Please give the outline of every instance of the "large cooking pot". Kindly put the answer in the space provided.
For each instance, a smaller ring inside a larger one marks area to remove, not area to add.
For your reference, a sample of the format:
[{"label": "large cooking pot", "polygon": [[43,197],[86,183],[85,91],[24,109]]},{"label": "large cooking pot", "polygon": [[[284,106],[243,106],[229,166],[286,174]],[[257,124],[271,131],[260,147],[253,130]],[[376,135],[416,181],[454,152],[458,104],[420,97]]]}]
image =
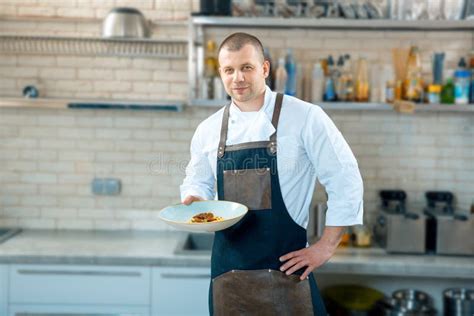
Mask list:
[{"label": "large cooking pot", "polygon": [[411,300],[402,300],[396,299],[392,297],[386,297],[376,303],[374,315],[381,316],[436,316],[436,311],[433,307],[421,304],[421,303]]},{"label": "large cooking pot", "polygon": [[119,7],[111,10],[104,19],[102,31],[103,37],[110,38],[145,38],[150,36],[150,28],[143,14],[138,10],[134,8],[123,7]]}]

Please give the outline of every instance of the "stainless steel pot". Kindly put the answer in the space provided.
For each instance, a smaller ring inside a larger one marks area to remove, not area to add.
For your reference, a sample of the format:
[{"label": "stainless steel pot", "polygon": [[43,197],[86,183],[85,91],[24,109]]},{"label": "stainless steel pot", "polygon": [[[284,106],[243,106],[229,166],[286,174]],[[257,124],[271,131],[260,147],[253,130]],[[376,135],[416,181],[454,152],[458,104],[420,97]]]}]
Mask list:
[{"label": "stainless steel pot", "polygon": [[429,306],[419,304],[414,301],[406,300],[405,301],[393,298],[387,297],[377,303],[374,315],[387,316],[436,316],[436,310]]},{"label": "stainless steel pot", "polygon": [[453,289],[448,289],[443,292],[444,310],[444,315],[449,316],[470,316],[474,315],[474,290],[471,290],[463,288],[451,288]]},{"label": "stainless steel pot", "polygon": [[120,7],[111,10],[107,15],[104,20],[102,28],[102,36],[108,38],[145,38],[150,36],[150,28],[143,14],[138,10],[134,8]]},{"label": "stainless steel pot", "polygon": [[378,302],[376,306],[377,315],[392,316],[436,316],[436,311],[433,306],[432,298],[427,294],[418,290],[408,289],[394,291],[391,297],[386,297]]}]

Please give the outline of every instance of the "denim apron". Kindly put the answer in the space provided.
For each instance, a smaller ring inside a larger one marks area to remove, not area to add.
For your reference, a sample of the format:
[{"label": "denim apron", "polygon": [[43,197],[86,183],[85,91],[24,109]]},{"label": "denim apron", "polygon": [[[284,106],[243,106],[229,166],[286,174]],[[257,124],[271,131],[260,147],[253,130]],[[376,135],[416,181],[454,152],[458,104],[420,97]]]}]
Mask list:
[{"label": "denim apron", "polygon": [[278,269],[283,263],[278,260],[280,256],[306,247],[307,243],[306,230],[297,224],[290,216],[284,203],[280,188],[277,166],[277,126],[282,104],[283,94],[277,94],[272,121],[275,131],[268,141],[249,142],[226,146],[230,104],[224,110],[220,139],[217,155],[217,177],[218,199],[237,202],[245,205],[250,209],[243,219],[229,228],[215,233],[211,262],[211,284],[209,294],[210,315],[310,315],[327,316],[326,311],[313,275],[302,281],[299,278],[305,269],[301,269],[289,277]]}]

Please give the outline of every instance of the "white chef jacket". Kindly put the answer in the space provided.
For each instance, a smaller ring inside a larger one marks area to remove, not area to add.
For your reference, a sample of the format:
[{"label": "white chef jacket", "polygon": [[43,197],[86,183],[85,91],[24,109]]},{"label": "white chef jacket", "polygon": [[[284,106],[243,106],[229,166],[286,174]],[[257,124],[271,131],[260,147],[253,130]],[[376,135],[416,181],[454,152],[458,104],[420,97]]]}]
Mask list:
[{"label": "white chef jacket", "polygon": [[[326,226],[349,226],[363,223],[363,185],[357,162],[345,139],[329,117],[319,106],[311,104],[285,94],[278,125],[277,142],[277,165],[282,196],[289,214],[296,223],[306,229],[308,222],[309,210],[317,178],[325,188],[328,195],[326,222]],[[191,142],[191,159],[186,169],[186,176],[180,188],[182,200],[189,195],[196,195],[208,200],[216,198],[215,186],[216,180],[217,154],[224,107],[201,123],[197,128]],[[264,103],[259,111],[243,112],[232,102],[230,107],[228,133],[226,144],[230,145],[247,142],[268,140],[275,130],[271,122],[276,95],[267,85],[265,92]]]}]

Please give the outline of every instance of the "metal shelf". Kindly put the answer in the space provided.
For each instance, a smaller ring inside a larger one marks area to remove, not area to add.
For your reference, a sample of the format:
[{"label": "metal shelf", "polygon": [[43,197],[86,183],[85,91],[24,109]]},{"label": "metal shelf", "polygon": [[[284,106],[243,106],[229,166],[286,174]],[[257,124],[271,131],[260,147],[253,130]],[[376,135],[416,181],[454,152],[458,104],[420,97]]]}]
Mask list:
[{"label": "metal shelf", "polygon": [[454,21],[450,20],[425,20],[409,21],[382,19],[356,20],[349,19],[309,18],[247,17],[215,17],[199,16],[192,18],[192,24],[204,26],[235,27],[262,28],[260,27],[279,28],[336,29],[355,30],[408,30],[421,31],[428,30],[435,31],[441,31],[474,30],[474,20],[458,20]]},{"label": "metal shelf", "polygon": [[[200,100],[202,80],[204,71],[204,62],[205,29],[214,27],[259,28],[280,29],[313,29],[317,30],[326,29],[346,30],[349,35],[352,30],[379,31],[430,31],[434,32],[445,31],[474,31],[474,20],[445,20],[435,21],[429,20],[407,21],[383,19],[355,20],[348,19],[308,18],[257,17],[223,17],[195,16],[190,18],[189,24],[188,59],[189,105],[202,106],[222,106],[222,101],[206,100]],[[372,103],[322,103],[322,108],[330,110],[391,110],[394,108],[388,104]],[[431,105],[417,105],[414,110],[421,111],[473,112],[473,109],[465,106]]]},{"label": "metal shelf", "polygon": [[[394,111],[393,105],[386,103],[375,103],[341,102],[323,102],[318,104],[322,109],[332,111],[348,110],[353,111],[367,110],[374,111]],[[474,104],[463,105],[445,104],[415,104],[415,112],[451,112],[474,113]],[[189,105],[203,107],[221,107],[226,105],[231,101],[227,100],[217,100],[195,99],[190,101]]]},{"label": "metal shelf", "polygon": [[183,59],[187,58],[187,53],[188,49],[186,40],[168,40],[146,39],[115,39],[93,38],[69,37],[35,36],[0,35],[0,53],[28,53],[51,54],[83,54],[87,55],[137,57],[164,58],[174,58]]},{"label": "metal shelf", "polygon": [[130,100],[122,101],[109,99],[105,100],[89,99],[72,99],[50,98],[29,98],[0,97],[0,108],[4,107],[19,108],[41,108],[64,109],[81,109],[122,110],[136,110],[159,111],[167,111],[182,112],[184,105],[184,101],[170,100],[165,100],[154,102],[147,102]]}]

